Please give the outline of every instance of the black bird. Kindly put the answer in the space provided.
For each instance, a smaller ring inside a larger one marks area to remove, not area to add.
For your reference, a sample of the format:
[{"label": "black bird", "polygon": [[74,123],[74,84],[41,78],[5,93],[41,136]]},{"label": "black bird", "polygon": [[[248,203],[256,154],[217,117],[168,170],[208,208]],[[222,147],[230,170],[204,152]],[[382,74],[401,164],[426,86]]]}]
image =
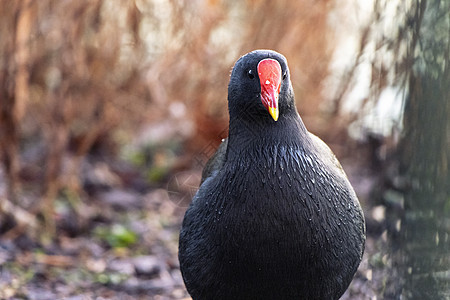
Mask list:
[{"label": "black bird", "polygon": [[337,159],[325,143],[307,131],[296,109],[289,71],[285,57],[276,52],[268,50],[256,50],[245,55],[237,61],[232,71],[228,91],[229,115],[229,136],[204,168],[201,185],[185,215],[180,235],[179,248],[180,267],[187,290],[194,300],[287,299],[337,299],[345,292],[357,269],[364,251],[365,231],[364,217],[356,195]]}]

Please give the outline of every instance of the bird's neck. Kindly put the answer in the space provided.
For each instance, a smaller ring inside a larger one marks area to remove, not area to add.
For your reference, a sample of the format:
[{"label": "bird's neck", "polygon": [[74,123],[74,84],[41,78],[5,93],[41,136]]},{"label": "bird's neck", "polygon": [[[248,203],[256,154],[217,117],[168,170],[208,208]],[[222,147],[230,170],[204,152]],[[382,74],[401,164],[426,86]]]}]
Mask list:
[{"label": "bird's neck", "polygon": [[229,137],[227,155],[227,161],[232,160],[241,156],[245,153],[257,153],[263,149],[275,145],[279,145],[289,147],[295,146],[300,147],[305,141],[309,139],[307,131],[299,115],[297,112],[287,115],[283,115],[276,121],[270,118],[256,118],[252,122],[238,118],[231,118],[229,128]]}]

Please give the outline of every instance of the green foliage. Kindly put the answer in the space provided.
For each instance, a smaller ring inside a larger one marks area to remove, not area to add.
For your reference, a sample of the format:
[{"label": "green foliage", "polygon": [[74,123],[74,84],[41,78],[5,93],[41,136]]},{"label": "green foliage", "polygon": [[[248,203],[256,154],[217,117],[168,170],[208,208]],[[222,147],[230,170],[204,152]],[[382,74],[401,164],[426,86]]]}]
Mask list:
[{"label": "green foliage", "polygon": [[156,144],[154,143],[150,143],[144,146],[133,149],[124,149],[123,154],[124,158],[136,166],[141,168],[147,181],[151,183],[159,183],[165,180],[172,169],[182,148],[182,143],[178,140],[173,140]]},{"label": "green foliage", "polygon": [[95,235],[102,240],[106,241],[110,246],[114,248],[129,247],[135,244],[138,238],[137,234],[128,228],[120,224],[115,224],[111,227],[97,227],[94,232]]},{"label": "green foliage", "polygon": [[385,255],[381,252],[378,252],[374,254],[369,258],[369,263],[372,267],[376,268],[380,268],[380,269],[385,267],[386,263],[385,260],[387,259],[382,255]]},{"label": "green foliage", "polygon": [[127,155],[126,158],[126,159],[134,165],[136,166],[140,166],[144,165],[146,160],[145,153],[142,151],[133,151]]},{"label": "green foliage", "polygon": [[169,172],[168,168],[164,166],[156,166],[149,169],[146,175],[148,175],[146,177],[149,182],[158,182],[162,181]]},{"label": "green foliage", "polygon": [[96,281],[102,284],[111,284],[115,285],[119,284],[125,280],[128,279],[129,276],[125,275],[127,274],[117,273],[100,273],[95,276],[95,281]]}]

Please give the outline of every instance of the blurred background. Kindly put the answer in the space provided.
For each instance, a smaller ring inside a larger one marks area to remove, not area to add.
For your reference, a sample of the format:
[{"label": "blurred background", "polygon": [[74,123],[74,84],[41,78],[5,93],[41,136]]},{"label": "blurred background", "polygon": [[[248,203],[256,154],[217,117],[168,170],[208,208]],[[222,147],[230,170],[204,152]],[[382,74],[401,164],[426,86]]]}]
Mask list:
[{"label": "blurred background", "polygon": [[178,233],[183,215],[198,186],[203,166],[227,134],[227,86],[232,65],[240,56],[254,49],[273,49],[285,55],[289,63],[298,109],[308,129],[328,143],[340,160],[361,201],[367,221],[367,239],[365,256],[352,284],[342,299],[450,299],[450,75],[450,2],[434,0],[393,1],[269,0],[225,1],[216,0],[168,1],[154,0],[116,1],[98,0],[60,1],[4,0],[0,5],[0,299],[188,299],[179,271],[177,256]]}]

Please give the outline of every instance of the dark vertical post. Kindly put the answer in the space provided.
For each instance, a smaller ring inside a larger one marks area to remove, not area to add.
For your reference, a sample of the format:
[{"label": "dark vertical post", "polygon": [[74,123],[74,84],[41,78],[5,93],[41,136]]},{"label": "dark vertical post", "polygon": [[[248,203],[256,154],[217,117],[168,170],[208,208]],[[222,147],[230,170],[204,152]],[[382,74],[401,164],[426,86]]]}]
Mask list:
[{"label": "dark vertical post", "polygon": [[417,0],[416,12],[412,21],[412,42],[409,46],[409,53],[411,60],[411,67],[409,71],[408,90],[404,114],[404,134],[399,147],[399,154],[401,158],[401,173],[407,180],[408,184],[405,193],[405,213],[402,219],[400,232],[402,259],[404,282],[402,294],[406,299],[450,299],[450,149],[450,61],[449,57],[450,41],[450,5],[444,1],[433,0],[429,1]]}]

